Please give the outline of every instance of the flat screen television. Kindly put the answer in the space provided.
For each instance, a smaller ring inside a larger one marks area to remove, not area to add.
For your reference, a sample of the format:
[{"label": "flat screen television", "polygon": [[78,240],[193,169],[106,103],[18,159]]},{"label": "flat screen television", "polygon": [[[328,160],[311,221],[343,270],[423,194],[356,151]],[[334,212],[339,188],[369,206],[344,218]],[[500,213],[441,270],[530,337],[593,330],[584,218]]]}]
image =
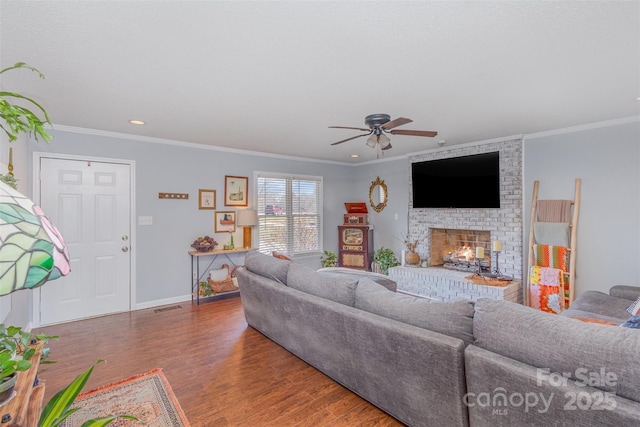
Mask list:
[{"label": "flat screen television", "polygon": [[479,154],[412,163],[412,182],[413,208],[500,208],[500,196],[499,151]]}]

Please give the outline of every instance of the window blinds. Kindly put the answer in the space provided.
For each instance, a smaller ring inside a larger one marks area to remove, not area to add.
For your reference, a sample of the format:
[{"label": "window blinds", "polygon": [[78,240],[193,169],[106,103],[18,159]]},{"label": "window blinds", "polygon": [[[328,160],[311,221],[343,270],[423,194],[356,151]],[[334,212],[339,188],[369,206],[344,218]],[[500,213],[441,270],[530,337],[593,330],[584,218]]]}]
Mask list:
[{"label": "window blinds", "polygon": [[290,255],[297,255],[322,252],[322,177],[310,177],[257,173],[257,197],[259,248],[260,252],[269,254],[273,251],[281,252]]}]

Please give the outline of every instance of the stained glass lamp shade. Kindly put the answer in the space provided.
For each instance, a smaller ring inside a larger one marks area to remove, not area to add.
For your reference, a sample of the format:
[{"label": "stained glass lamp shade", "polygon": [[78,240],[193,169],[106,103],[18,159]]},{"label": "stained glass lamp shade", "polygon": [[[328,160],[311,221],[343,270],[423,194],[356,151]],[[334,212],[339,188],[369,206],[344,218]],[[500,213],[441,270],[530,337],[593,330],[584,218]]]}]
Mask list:
[{"label": "stained glass lamp shade", "polygon": [[41,208],[29,199],[4,183],[0,182],[0,295],[5,295],[21,289],[32,289],[41,286],[48,281],[67,275],[70,271],[70,260],[68,250],[61,235],[54,225],[45,215]]}]

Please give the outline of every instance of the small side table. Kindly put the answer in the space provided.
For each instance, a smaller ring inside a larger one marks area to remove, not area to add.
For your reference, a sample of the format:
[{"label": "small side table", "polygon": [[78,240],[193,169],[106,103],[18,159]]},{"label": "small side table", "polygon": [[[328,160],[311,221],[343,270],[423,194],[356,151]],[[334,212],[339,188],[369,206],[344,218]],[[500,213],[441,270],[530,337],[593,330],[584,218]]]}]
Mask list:
[{"label": "small side table", "polygon": [[[230,250],[218,249],[206,252],[190,251],[188,253],[191,257],[191,290],[192,302],[194,298],[199,306],[200,300],[199,284],[203,278],[219,256],[223,256],[234,268],[236,265],[229,255],[232,254],[239,254],[257,250],[256,248],[240,248]],[[200,267],[200,257],[210,257],[211,259],[206,268],[204,268],[202,274]],[[238,291],[232,291],[225,294],[238,294]]]}]

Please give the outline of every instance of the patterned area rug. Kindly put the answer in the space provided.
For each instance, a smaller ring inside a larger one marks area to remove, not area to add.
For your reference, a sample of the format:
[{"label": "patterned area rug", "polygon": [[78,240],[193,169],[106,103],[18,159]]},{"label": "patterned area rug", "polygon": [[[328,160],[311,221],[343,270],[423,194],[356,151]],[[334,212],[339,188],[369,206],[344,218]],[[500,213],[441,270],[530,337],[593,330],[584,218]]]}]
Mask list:
[{"label": "patterned area rug", "polygon": [[161,369],[157,368],[152,371],[103,386],[95,390],[81,394],[73,406],[80,409],[65,420],[61,426],[68,427],[76,427],[82,425],[84,421],[89,419],[112,414],[126,414],[135,416],[140,421],[118,419],[109,426],[116,427],[142,426],[163,427],[190,427],[189,423]]}]

